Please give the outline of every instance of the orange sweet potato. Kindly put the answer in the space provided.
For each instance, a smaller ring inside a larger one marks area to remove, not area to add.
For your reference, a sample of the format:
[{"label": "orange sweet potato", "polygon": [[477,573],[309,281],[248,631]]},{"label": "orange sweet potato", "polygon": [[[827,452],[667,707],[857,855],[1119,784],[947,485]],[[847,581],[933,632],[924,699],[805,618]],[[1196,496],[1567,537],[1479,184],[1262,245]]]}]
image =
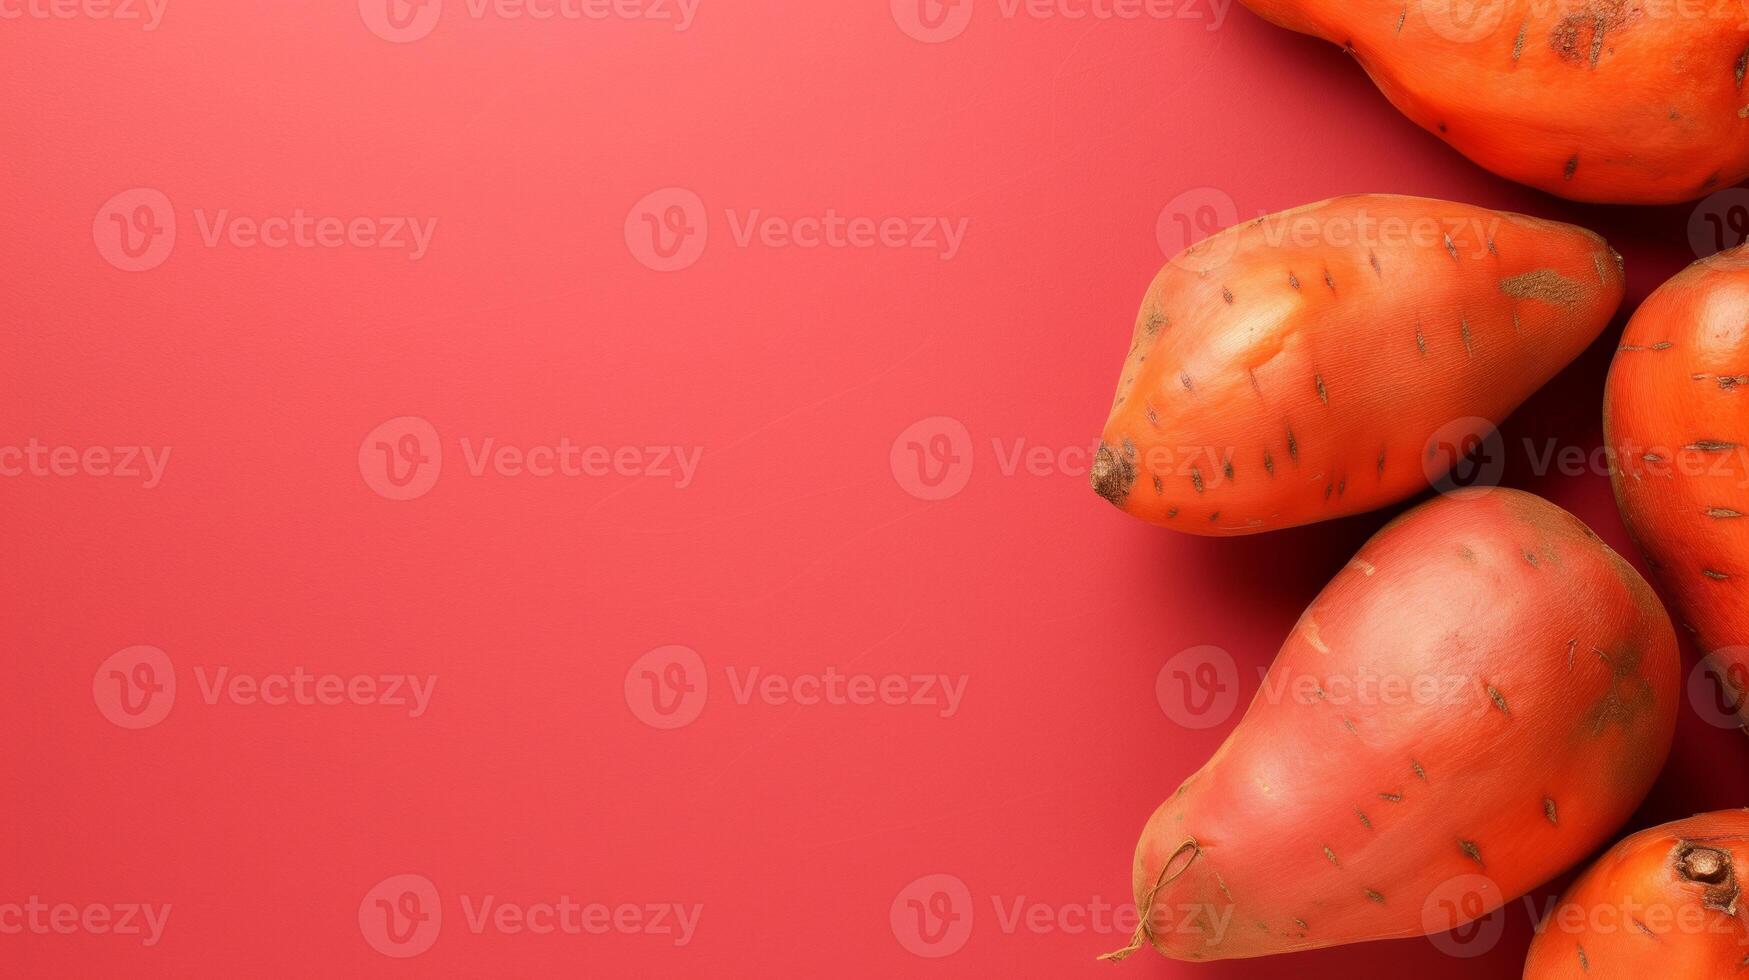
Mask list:
[{"label": "orange sweet potato", "polygon": [[1749,722],[1743,701],[1749,690],[1749,516],[1749,296],[1749,246],[1696,263],[1654,292],[1631,319],[1611,369],[1605,400],[1605,442],[1612,450],[1612,477],[1624,521],[1648,557],[1676,612],[1715,661],[1715,673],[1734,689],[1734,707]]},{"label": "orange sweet potato", "polygon": [[1091,474],[1092,487],[1112,504],[1143,520],[1197,534],[1233,536],[1293,526],[1384,507],[1424,490],[1453,460],[1427,457],[1434,436],[1465,419],[1497,424],[1595,340],[1617,309],[1625,287],[1619,258],[1600,237],[1573,226],[1455,203],[1387,195],[1361,195],[1322,202],[1230,228],[1194,246],[1167,264],[1147,291]]},{"label": "orange sweet potato", "polygon": [[1731,810],[1700,815],[1636,833],[1617,844],[1579,877],[1540,928],[1530,950],[1524,980],[1644,980],[1648,978],[1730,978],[1743,976],[1749,932],[1743,917],[1742,877],[1749,872],[1749,810]]},{"label": "orange sweet potato", "polygon": [[1442,496],[1405,514],[1377,534],[1317,597],[1285,643],[1251,706],[1223,746],[1163,803],[1148,822],[1135,855],[1132,882],[1144,923],[1135,940],[1177,960],[1236,958],[1427,933],[1424,910],[1455,877],[1478,874],[1490,883],[1470,918],[1478,917],[1559,874],[1609,839],[1649,790],[1671,746],[1681,679],[1672,623],[1646,581],[1577,519],[1551,503],[1520,491],[1471,489]]},{"label": "orange sweet potato", "polygon": [[1242,0],[1249,8],[1280,26],[1339,44],[1356,58],[1391,102],[1403,113],[1483,167],[1511,179],[1573,200],[1615,203],[1668,203],[1689,200],[1749,178],[1749,18],[1739,0],[1416,0]]}]

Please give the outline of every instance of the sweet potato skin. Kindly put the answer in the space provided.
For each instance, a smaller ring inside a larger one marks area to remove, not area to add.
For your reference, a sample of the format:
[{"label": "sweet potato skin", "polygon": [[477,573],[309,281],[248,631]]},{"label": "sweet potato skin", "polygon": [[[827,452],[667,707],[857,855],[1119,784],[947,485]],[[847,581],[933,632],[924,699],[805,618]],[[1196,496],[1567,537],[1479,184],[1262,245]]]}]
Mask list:
[{"label": "sweet potato skin", "polygon": [[1749,810],[1731,810],[1699,815],[1636,833],[1611,848],[1574,882],[1541,928],[1527,956],[1524,980],[1642,980],[1649,977],[1724,978],[1741,976],[1749,933],[1742,918],[1741,881],[1749,871]]},{"label": "sweet potato skin", "polygon": [[1449,462],[1428,457],[1433,437],[1465,419],[1497,424],[1595,340],[1619,306],[1625,285],[1620,259],[1600,237],[1577,227],[1456,203],[1389,195],[1356,195],[1282,212],[1218,233],[1167,263],[1144,296],[1090,480],[1096,492],[1124,511],[1151,523],[1199,535],[1244,535],[1354,514],[1398,502],[1424,490]]},{"label": "sweet potato skin", "polygon": [[1691,200],[1749,178],[1749,98],[1744,79],[1749,63],[1749,17],[1738,2],[1650,3],[1643,0],[1572,0],[1565,2],[1434,0],[1406,4],[1399,0],[1242,0],[1252,11],[1281,26],[1340,44],[1356,58],[1391,102],[1408,117],[1493,173],[1566,198],[1588,202],[1651,204]]},{"label": "sweet potato skin", "polygon": [[[1435,891],[1461,875],[1483,875],[1494,885],[1477,917],[1562,872],[1608,840],[1646,794],[1666,758],[1674,728],[1681,672],[1673,626],[1647,582],[1575,517],[1539,498],[1512,489],[1458,491],[1416,508],[1381,530],[1314,601],[1282,648],[1260,692],[1223,747],[1154,812],[1137,847],[1132,878],[1138,907],[1146,911],[1144,940],[1169,958],[1194,960],[1248,957],[1426,932],[1424,908]],[[1441,680],[1438,697],[1335,696],[1365,676]]]},{"label": "sweet potato skin", "polygon": [[1612,365],[1605,396],[1604,433],[1611,452],[1613,484],[1623,519],[1645,554],[1680,620],[1694,633],[1701,648],[1715,659],[1717,676],[1735,688],[1736,711],[1748,723],[1743,703],[1749,668],[1749,439],[1749,246],[1697,262],[1654,292],[1631,319]]}]

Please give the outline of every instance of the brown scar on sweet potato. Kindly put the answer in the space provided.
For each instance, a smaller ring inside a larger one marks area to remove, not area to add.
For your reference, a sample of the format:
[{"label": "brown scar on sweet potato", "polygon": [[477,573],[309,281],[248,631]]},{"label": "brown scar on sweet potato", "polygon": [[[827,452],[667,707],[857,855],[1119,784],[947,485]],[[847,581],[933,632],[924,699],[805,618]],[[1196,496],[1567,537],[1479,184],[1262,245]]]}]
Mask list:
[{"label": "brown scar on sweet potato", "polygon": [[1579,285],[1563,276],[1553,269],[1546,268],[1503,279],[1500,284],[1501,291],[1515,299],[1533,299],[1552,304],[1573,305],[1582,298],[1583,293]]}]

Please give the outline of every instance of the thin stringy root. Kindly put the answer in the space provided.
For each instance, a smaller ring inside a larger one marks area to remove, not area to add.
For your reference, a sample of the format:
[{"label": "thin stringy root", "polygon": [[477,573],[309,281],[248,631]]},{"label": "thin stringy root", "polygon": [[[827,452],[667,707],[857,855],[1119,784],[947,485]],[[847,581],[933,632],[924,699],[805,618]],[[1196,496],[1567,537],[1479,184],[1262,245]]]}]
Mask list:
[{"label": "thin stringy root", "polygon": [[[1201,854],[1201,847],[1193,837],[1188,837],[1164,862],[1158,879],[1152,890],[1143,897],[1138,907],[1140,922],[1129,945],[1119,950],[1099,955],[1097,959],[1101,961],[1120,962],[1152,942],[1151,919],[1152,906],[1160,890],[1184,874]],[[1188,850],[1192,857],[1176,872],[1168,874],[1174,862]]]}]

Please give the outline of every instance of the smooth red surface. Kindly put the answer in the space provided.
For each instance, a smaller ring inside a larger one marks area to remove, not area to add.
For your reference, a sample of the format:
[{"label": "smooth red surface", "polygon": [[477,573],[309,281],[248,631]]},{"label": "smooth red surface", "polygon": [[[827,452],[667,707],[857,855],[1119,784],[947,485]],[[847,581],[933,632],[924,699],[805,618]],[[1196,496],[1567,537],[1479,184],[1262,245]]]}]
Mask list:
[{"label": "smooth red surface", "polygon": [[[1471,961],[1421,939],[1234,964],[1094,963],[1127,936],[1079,927],[1078,907],[1126,901],[1132,847],[1145,818],[1237,720],[1190,730],[1161,710],[1155,679],[1177,652],[1209,644],[1230,652],[1240,706],[1302,607],[1388,513],[1246,540],[1193,540],[1134,523],[1091,494],[1084,473],[1143,288],[1162,262],[1162,208],[1211,185],[1247,216],[1354,190],[1443,196],[1592,225],[1627,256],[1630,306],[1689,259],[1690,209],[1614,210],[1570,206],[1491,178],[1397,115],[1339,51],[1228,9],[1217,31],[1204,19],[1039,18],[979,0],[958,37],[926,44],[904,4],[702,2],[692,24],[474,16],[451,0],[428,37],[391,44],[353,3],[267,5],[171,0],[160,24],[29,16],[0,23],[5,233],[0,234],[0,446],[171,446],[162,481],[22,475],[0,479],[4,531],[0,903],[171,904],[161,938],[0,932],[0,973],[9,976],[752,976],[1515,977],[1531,932],[1521,905],[1490,952]],[[460,439],[689,448],[703,453],[690,485],[655,476],[470,477]],[[726,213],[964,218],[964,245],[947,261],[927,249],[739,247]],[[959,707],[738,703],[727,670],[799,677],[828,669],[870,676],[940,674],[966,683]],[[201,221],[293,214],[438,219],[428,250],[206,245]],[[1742,736],[1685,713],[1672,766],[1632,828],[1746,802]],[[208,703],[201,680],[229,674],[435,675],[429,708]],[[630,929],[572,936],[469,929],[467,907],[501,901],[701,906],[689,943]],[[1603,377],[1619,326],[1508,425],[1506,438],[1597,445]],[[365,436],[400,417],[422,418],[442,441],[443,471],[421,497],[388,499]],[[176,244],[150,271],[117,269],[103,219],[114,195],[156,189],[175,211]],[[148,728],[121,727],[100,666],[141,644],[162,651],[178,684],[173,708]],[[441,901],[442,927],[420,955],[394,959],[373,948],[373,899],[424,889]],[[1547,494],[1626,547],[1603,474],[1538,476],[1514,447],[1506,481]],[[710,231],[695,264],[670,272],[637,228],[693,201],[696,194]],[[689,663],[709,680],[691,724],[657,728],[637,683]],[[961,917],[930,946],[907,899]],[[1042,467],[1005,467],[1016,441],[1069,456]],[[1005,922],[1015,904],[1044,906],[1055,926]],[[912,443],[958,467],[918,471]]]}]

